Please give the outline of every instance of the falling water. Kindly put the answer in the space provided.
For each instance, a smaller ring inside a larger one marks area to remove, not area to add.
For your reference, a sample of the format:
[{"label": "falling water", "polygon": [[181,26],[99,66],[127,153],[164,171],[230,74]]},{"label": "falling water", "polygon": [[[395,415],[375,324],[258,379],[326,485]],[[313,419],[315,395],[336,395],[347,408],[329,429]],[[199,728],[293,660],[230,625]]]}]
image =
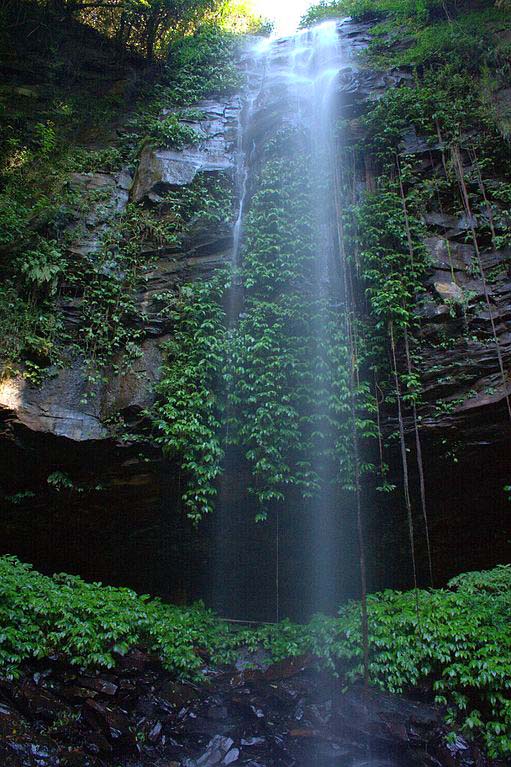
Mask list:
[{"label": "falling water", "polygon": [[[301,145],[305,141],[309,164],[304,173],[309,173],[312,193],[312,247],[314,255],[314,291],[317,310],[313,319],[314,361],[319,381],[327,366],[326,358],[328,311],[328,297],[342,292],[338,283],[334,197],[334,170],[336,166],[336,123],[339,114],[338,93],[338,75],[343,62],[336,22],[327,22],[309,30],[304,30],[289,38],[272,42],[266,53],[266,89],[277,92],[281,101],[282,124],[297,128],[296,139]],[[301,588],[304,614],[331,609],[337,598],[337,577],[341,545],[334,483],[328,473],[332,468],[319,451],[311,457],[312,467],[320,479],[321,489],[307,505],[302,535],[303,548],[306,553]],[[328,431],[326,418],[328,393],[319,383],[316,393],[315,412],[311,413],[312,430]],[[300,148],[297,144],[296,152],[299,157]]]},{"label": "falling water", "polygon": [[247,197],[250,161],[254,148],[254,141],[249,142],[247,147],[245,127],[250,124],[250,122],[256,98],[256,93],[252,91],[248,95],[246,104],[240,112],[236,158],[236,177],[235,184],[238,197],[238,211],[233,230],[232,262],[233,270],[236,276],[238,269],[242,236],[243,222]]},{"label": "falling water", "polygon": [[[307,166],[303,170],[313,192],[310,212],[312,224],[311,248],[314,258],[312,294],[316,310],[312,322],[312,367],[318,371],[318,380],[326,366],[328,303],[334,295],[338,304],[343,292],[339,282],[334,203],[334,170],[336,166],[336,122],[339,115],[338,92],[338,75],[342,65],[342,54],[336,22],[327,22],[309,30],[303,30],[288,38],[267,40],[257,46],[252,59],[259,74],[255,79],[256,87],[249,88],[240,124],[238,147],[237,183],[239,203],[237,219],[234,226],[232,264],[235,276],[229,309],[229,324],[232,329],[243,306],[243,289],[238,276],[242,270],[244,222],[250,203],[258,163],[264,156],[268,142],[281,129],[290,128],[290,142],[296,141],[296,157],[307,156]],[[320,479],[321,490],[307,505],[300,545],[307,554],[301,581],[303,614],[331,609],[338,597],[336,576],[341,548],[334,481],[327,473],[333,469],[319,450],[317,455],[309,456],[313,471]],[[223,612],[235,613],[226,602],[226,591],[230,591],[231,604],[238,605],[238,618],[252,617],[242,611],[247,564],[245,548],[248,540],[257,536],[253,528],[236,528],[232,520],[232,508],[223,508],[233,482],[237,464],[227,465],[218,503],[217,577],[218,587],[214,605]],[[314,410],[310,415],[311,432],[326,430],[329,391],[319,383]],[[285,535],[277,513],[273,519],[275,574],[274,582],[276,608],[270,617],[278,617],[279,583],[281,579],[279,558],[281,534]]]}]

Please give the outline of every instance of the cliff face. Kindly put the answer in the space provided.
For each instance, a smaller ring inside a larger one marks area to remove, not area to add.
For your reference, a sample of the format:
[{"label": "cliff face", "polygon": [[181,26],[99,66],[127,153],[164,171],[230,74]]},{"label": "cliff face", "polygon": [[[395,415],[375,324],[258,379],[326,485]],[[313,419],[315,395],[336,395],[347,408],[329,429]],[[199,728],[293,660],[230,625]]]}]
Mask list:
[{"label": "cliff face", "polygon": [[[364,68],[348,72],[347,137],[360,151],[354,186],[378,195],[378,162],[374,147],[374,124],[364,124],[363,116],[371,113],[377,100],[394,88],[403,86],[416,93],[414,108],[418,118],[401,125],[391,177],[398,190],[399,168],[405,169],[401,181],[403,205],[423,194],[419,216],[422,235],[412,248],[424,247],[426,268],[413,303],[413,318],[408,338],[412,356],[411,372],[419,378],[421,393],[416,406],[422,456],[418,455],[412,408],[405,402],[402,409],[420,578],[426,581],[424,521],[419,511],[420,483],[418,465],[422,463],[434,575],[441,580],[458,570],[485,567],[491,562],[509,560],[507,479],[511,469],[509,450],[511,427],[509,404],[511,351],[510,342],[510,250],[505,236],[498,237],[510,224],[506,203],[493,196],[493,191],[508,184],[507,164],[493,161],[491,148],[482,163],[483,152],[474,148],[488,126],[462,128],[454,141],[447,142],[434,121],[430,125],[421,110],[421,77],[427,69],[427,64],[418,72],[410,67],[397,67],[379,75]],[[400,490],[374,502],[379,514],[368,520],[378,581],[385,572],[398,583],[410,576],[409,564],[401,557],[392,567],[387,551],[407,551],[406,518]],[[380,405],[381,428],[388,445],[389,479],[400,489],[403,481],[402,459],[396,438],[399,430],[395,402],[382,393]],[[500,125],[508,96],[507,88],[479,83],[493,120]],[[402,380],[402,394],[407,391],[405,382],[410,370],[403,337],[396,343],[397,368]],[[466,95],[453,89],[451,98],[463,112]],[[366,41],[362,25],[355,32],[355,40]],[[407,42],[394,40],[394,50],[406,49]],[[401,231],[405,250],[409,250],[404,224]],[[439,115],[446,105],[435,94]],[[495,46],[504,32],[493,35]],[[390,361],[392,356],[387,338],[387,353]]]},{"label": "cliff face", "polygon": [[[156,239],[147,238],[142,244],[142,252],[150,265],[134,298],[142,318],[141,330],[145,339],[141,346],[141,354],[125,372],[116,372],[114,363],[98,380],[90,383],[83,360],[77,359],[38,386],[30,385],[23,376],[8,379],[0,385],[0,405],[12,427],[23,426],[31,430],[79,442],[110,439],[115,436],[107,421],[119,414],[135,414],[152,403],[154,386],[161,363],[159,345],[168,332],[168,321],[161,316],[158,296],[165,291],[172,291],[179,282],[203,278],[229,259],[232,237],[232,221],[213,225],[198,217],[183,240],[173,245],[163,245]],[[159,149],[149,144],[143,147],[134,176],[126,168],[118,173],[73,173],[67,181],[82,199],[98,193],[103,195],[102,203],[73,223],[73,232],[79,232],[68,246],[67,256],[77,259],[96,259],[101,246],[101,237],[114,217],[126,212],[128,204],[152,207],[165,215],[162,205],[165,193],[190,184],[200,174],[235,173],[236,135],[241,99],[237,97],[224,102],[208,101],[195,105],[201,114],[199,122],[188,124],[200,133],[200,144],[179,151]],[[72,327],[82,310],[82,298],[64,294],[59,300],[67,325]]]},{"label": "cliff face", "polygon": [[[162,475],[160,453],[126,439],[126,429],[135,432],[144,426],[143,411],[154,402],[154,385],[159,379],[162,360],[160,345],[169,337],[169,321],[161,312],[161,295],[174,292],[178,284],[204,278],[231,258],[233,220],[224,220],[216,223],[199,215],[193,218],[184,236],[163,244],[158,235],[145,232],[139,247],[147,265],[133,297],[141,343],[135,359],[125,367],[121,353],[97,377],[91,377],[87,361],[70,348],[63,365],[56,366],[40,383],[31,384],[23,372],[0,383],[2,488],[6,498],[7,515],[5,551],[13,551],[43,567],[84,572],[87,576],[160,590],[160,508],[162,489],[169,505],[176,503],[176,494],[168,496],[168,477]],[[187,123],[201,136],[198,145],[178,151],[162,149],[146,142],[134,172],[129,166],[118,172],[103,171],[71,174],[64,182],[77,196],[85,213],[75,211],[69,229],[66,258],[90,263],[100,259],[102,240],[110,225],[134,207],[164,221],[170,215],[164,196],[206,176],[210,183],[221,177],[233,179],[235,173],[237,137],[241,97],[237,96],[221,101],[209,100],[196,104],[198,118]],[[68,333],[77,328],[84,311],[84,296],[65,283],[58,300]],[[179,516],[165,507],[167,534],[183,549],[170,567],[179,583],[187,533]],[[149,554],[139,567],[141,549]],[[178,582],[173,595],[179,599],[180,587]],[[20,519],[19,505],[27,511]]]},{"label": "cliff face", "polygon": [[[70,355],[68,364],[36,387],[21,376],[7,379],[0,385],[2,486],[7,497],[28,493],[24,506],[8,504],[4,550],[14,552],[43,568],[80,571],[83,575],[160,591],[162,572],[174,598],[202,592],[195,572],[205,557],[205,536],[194,532],[176,509],[179,479],[173,466],[165,465],[158,451],[125,438],[125,425],[133,432],[145,429],[143,411],[152,404],[162,362],[161,345],[173,328],[160,311],[160,296],[180,283],[203,278],[231,258],[236,203],[224,221],[214,223],[198,215],[180,242],[162,244],[158,237],[145,234],[142,249],[149,263],[135,295],[139,327],[143,336],[141,352],[126,370],[115,359],[98,379],[91,381],[82,358]],[[483,215],[452,215],[433,209],[425,213],[425,243],[431,258],[423,293],[417,301],[418,333],[421,342],[423,393],[420,413],[433,545],[439,581],[463,568],[483,567],[505,557],[504,544],[496,546],[493,531],[506,527],[506,498],[502,489],[509,476],[508,440],[511,435],[505,397],[511,393],[511,381],[502,378],[492,330],[494,324],[505,371],[511,362],[511,282],[509,272],[510,250],[484,247],[480,255],[485,274],[492,273],[489,286],[474,267],[476,252],[471,237],[488,224]],[[79,221],[80,236],[67,244],[69,258],[94,260],[101,237],[112,216],[122,214],[131,205],[166,218],[166,193],[191,185],[197,178],[236,177],[240,116],[246,93],[223,100],[197,103],[200,119],[192,115],[187,124],[201,134],[197,148],[159,149],[148,143],[142,148],[136,169],[72,174],[67,181],[82,199],[99,194],[102,200]],[[363,140],[360,118],[386,91],[412,82],[411,70],[404,67],[381,72],[362,66],[357,54],[369,44],[371,24],[344,22],[338,30],[348,54],[339,82],[343,117],[352,136]],[[380,511],[367,520],[376,548],[372,577],[373,587],[407,584],[402,501],[398,492],[379,504]],[[427,144],[412,123],[402,137],[402,155],[420,163],[424,177],[442,167],[443,147]],[[253,116],[254,140],[260,154],[264,152],[265,138],[279,118],[278,86]],[[67,327],[74,327],[82,309],[82,297],[65,289],[59,299]],[[367,156],[356,185],[370,189],[373,182],[371,157]],[[390,476],[399,484],[400,469],[397,447],[390,447]],[[396,429],[394,410],[382,408],[382,424],[387,435]],[[262,548],[270,546],[271,532],[254,534]],[[447,464],[443,452],[457,448],[456,462]],[[243,490],[232,486],[229,492],[243,504]],[[413,453],[413,426],[409,418],[405,423]],[[407,368],[403,348],[398,348],[400,370]],[[395,552],[393,573],[388,572],[389,548]],[[500,104],[508,97],[505,92],[496,94]],[[58,472],[72,481],[52,478]],[[469,296],[472,309],[467,311],[465,296]],[[484,297],[488,292],[491,314]]]}]

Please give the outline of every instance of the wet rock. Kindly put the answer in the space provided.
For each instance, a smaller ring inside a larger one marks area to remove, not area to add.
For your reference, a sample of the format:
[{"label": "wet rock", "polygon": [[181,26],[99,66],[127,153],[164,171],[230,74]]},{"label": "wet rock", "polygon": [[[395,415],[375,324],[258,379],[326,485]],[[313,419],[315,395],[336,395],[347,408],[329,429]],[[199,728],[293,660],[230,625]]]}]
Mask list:
[{"label": "wet rock", "polygon": [[453,282],[435,282],[434,287],[439,296],[445,301],[448,300],[454,301],[461,302],[463,298],[463,291],[460,286]]},{"label": "wet rock", "polygon": [[[52,676],[52,695],[60,701],[72,680],[91,681],[98,688],[107,682],[119,688],[114,696],[110,687],[90,691],[98,697],[71,706],[65,703],[67,723],[23,717],[18,709],[22,704],[21,689],[33,684],[33,673],[9,687],[13,705],[0,704],[0,764],[10,767],[152,767],[226,767],[239,764],[263,767],[350,767],[385,767],[389,760],[393,767],[490,767],[462,737],[447,747],[441,711],[435,707],[403,699],[371,689],[353,688],[342,695],[337,681],[310,668],[287,675],[304,664],[304,658],[278,665],[272,672],[288,676],[282,679],[265,679],[263,673],[232,688],[229,673],[213,676],[208,687],[180,684],[152,660],[138,657],[141,667],[137,672],[128,667],[106,675],[80,675],[60,665],[58,673]],[[123,683],[127,678],[134,686],[132,702],[125,709],[119,702]],[[163,690],[172,691],[183,704],[181,708],[162,701],[158,694]],[[158,716],[163,706],[168,712]],[[213,714],[205,719],[204,712]]]},{"label": "wet rock", "polygon": [[14,422],[35,432],[45,433],[79,442],[108,439],[112,434],[102,421],[120,411],[134,409],[141,410],[153,402],[152,384],[158,379],[161,362],[161,354],[155,341],[148,340],[142,344],[140,357],[135,360],[129,371],[119,374],[106,375],[104,380],[90,385],[86,376],[83,363],[79,360],[72,362],[69,367],[59,370],[55,376],[46,380],[39,386],[34,386],[21,376],[0,382],[0,410]]},{"label": "wet rock", "polygon": [[79,238],[75,239],[68,247],[69,253],[73,256],[89,258],[102,247],[102,238],[110,225],[112,218],[125,210],[129,197],[128,190],[131,185],[131,180],[127,173],[112,174],[96,172],[97,173],[75,173],[71,174],[67,183],[83,199],[91,201],[90,208],[81,223]]},{"label": "wet rock", "polygon": [[227,719],[228,715],[228,710],[226,706],[220,705],[214,705],[207,708],[206,714],[208,718],[221,721]]},{"label": "wet rock", "polygon": [[60,715],[69,710],[66,705],[51,693],[38,687],[30,680],[24,680],[19,687],[14,689],[13,696],[14,701],[22,710],[34,717],[40,718],[48,722],[52,722]]},{"label": "wet rock", "polygon": [[148,737],[149,741],[153,743],[157,743],[160,739],[162,731],[162,726],[163,726],[161,722],[156,722],[150,729],[148,733]]},{"label": "wet rock", "polygon": [[457,217],[439,212],[429,212],[423,215],[425,222],[431,226],[446,230],[447,236],[455,236],[470,229],[472,227],[477,225],[475,218],[466,216]]},{"label": "wet rock", "polygon": [[109,754],[113,752],[113,748],[111,743],[107,739],[101,732],[91,732],[86,735],[85,739],[85,747],[91,754]]},{"label": "wet rock", "polygon": [[231,748],[227,753],[221,763],[221,764],[226,766],[234,763],[238,761],[240,754],[239,748]]},{"label": "wet rock", "polygon": [[16,758],[11,762],[18,767],[59,767],[60,761],[58,755],[58,749],[55,743],[43,736],[35,734],[29,738],[25,736],[15,740],[11,740],[8,744],[8,748]]},{"label": "wet rock", "polygon": [[119,657],[118,662],[118,666],[125,672],[132,674],[139,674],[158,661],[154,656],[137,648],[132,648],[127,654]]},{"label": "wet rock", "polygon": [[[196,767],[213,767],[220,764],[227,764],[232,763],[224,761],[230,751],[231,751],[234,741],[230,738],[217,735],[209,741],[206,751],[196,760]],[[237,749],[232,749],[237,752]]]},{"label": "wet rock", "polygon": [[77,685],[100,694],[110,696],[116,695],[119,686],[113,682],[100,677],[82,677],[77,680]]},{"label": "wet rock", "polygon": [[305,669],[311,666],[313,662],[312,656],[304,655],[287,659],[278,663],[272,665],[264,671],[264,678],[269,681],[285,679],[295,676]]},{"label": "wet rock", "polygon": [[6,704],[0,703],[0,741],[4,741],[10,737],[14,737],[14,735],[22,733],[26,727],[27,723],[16,710]]},{"label": "wet rock", "polygon": [[111,743],[117,747],[125,749],[134,748],[136,744],[135,738],[130,721],[126,713],[122,709],[110,707],[93,700],[87,700],[83,707],[83,715],[85,720],[96,730],[101,730]]},{"label": "wet rock", "polygon": [[82,702],[88,699],[93,699],[98,695],[95,691],[81,687],[71,686],[66,688],[62,691],[62,695],[67,699],[75,702],[82,701]]},{"label": "wet rock", "polygon": [[254,737],[242,738],[241,741],[241,746],[246,748],[249,747],[260,746],[264,745],[266,741],[264,737],[258,736],[252,736]]},{"label": "wet rock", "polygon": [[180,151],[167,149],[160,149],[148,144],[142,150],[131,193],[132,198],[136,203],[146,197],[157,199],[167,190],[173,187],[191,184],[198,172],[212,172],[227,171],[233,168],[235,145],[233,132],[237,123],[237,116],[241,105],[237,96],[228,102],[202,101],[195,107],[203,113],[204,118],[197,122],[186,122],[198,132],[199,140],[197,146],[187,147]]}]

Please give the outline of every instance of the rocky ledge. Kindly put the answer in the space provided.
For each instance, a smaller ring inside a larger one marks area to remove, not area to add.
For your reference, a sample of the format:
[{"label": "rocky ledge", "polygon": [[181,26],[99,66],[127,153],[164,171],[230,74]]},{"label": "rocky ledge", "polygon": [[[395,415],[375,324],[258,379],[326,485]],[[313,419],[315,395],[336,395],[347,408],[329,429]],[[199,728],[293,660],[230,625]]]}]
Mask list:
[{"label": "rocky ledge", "polygon": [[[91,384],[83,360],[73,355],[63,369],[58,369],[39,386],[32,385],[21,375],[0,383],[0,411],[9,424],[39,432],[80,442],[92,440],[109,440],[116,435],[107,422],[117,414],[140,410],[151,404],[153,384],[158,380],[161,363],[159,343],[166,338],[167,324],[160,318],[156,295],[174,289],[177,283],[201,278],[229,260],[232,244],[232,223],[207,223],[198,219],[192,223],[189,234],[178,243],[167,246],[148,240],[140,245],[150,264],[135,300],[143,317],[141,330],[146,338],[140,355],[126,372],[116,373],[114,366],[102,376],[102,380]],[[236,162],[237,136],[241,98],[236,96],[224,101],[209,100],[198,103],[195,110],[201,116],[185,122],[200,136],[197,145],[185,147],[180,151],[160,149],[147,142],[141,152],[136,172],[132,178],[127,169],[119,173],[72,173],[66,184],[82,201],[68,228],[75,234],[67,248],[70,259],[94,260],[102,246],[102,237],[118,216],[124,213],[129,203],[156,207],[166,192],[191,184],[197,175],[227,173],[234,176]],[[72,288],[64,287],[60,303],[66,326],[71,328],[79,321],[82,299]]]},{"label": "rocky ledge", "polygon": [[137,649],[120,659],[117,669],[109,673],[85,674],[56,657],[31,665],[17,681],[0,680],[0,756],[4,767],[226,767],[231,764],[249,767],[406,767],[484,767],[490,764],[477,749],[460,737],[447,741],[441,711],[431,705],[357,687],[341,693],[338,680],[314,670],[313,659],[301,657],[250,671],[242,660],[235,667],[219,671],[206,668],[204,684],[180,682],[160,667],[158,660]]}]

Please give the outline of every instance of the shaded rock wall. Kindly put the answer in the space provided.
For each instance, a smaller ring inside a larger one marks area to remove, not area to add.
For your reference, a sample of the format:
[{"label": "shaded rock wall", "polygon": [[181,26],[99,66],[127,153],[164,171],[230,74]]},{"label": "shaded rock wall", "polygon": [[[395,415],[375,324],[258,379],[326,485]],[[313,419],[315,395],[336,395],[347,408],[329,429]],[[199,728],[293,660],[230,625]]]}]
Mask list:
[{"label": "shaded rock wall", "polygon": [[[157,294],[174,288],[178,281],[202,278],[231,257],[234,221],[212,225],[198,218],[179,246],[143,243],[153,261],[136,298],[144,314],[142,355],[127,372],[106,371],[105,379],[90,386],[79,358],[37,388],[18,378],[0,385],[2,489],[10,498],[27,490],[36,494],[18,505],[7,501],[3,550],[19,554],[44,570],[68,570],[89,577],[163,593],[177,600],[204,595],[211,558],[211,540],[218,534],[212,522],[196,533],[179,511],[180,478],[174,466],[165,464],[158,453],[119,439],[118,414],[131,426],[143,429],[143,409],[151,403],[161,363],[160,344],[172,329],[159,312]],[[418,311],[425,352],[425,403],[422,410],[423,444],[435,569],[440,582],[462,569],[489,566],[506,558],[507,499],[502,489],[511,474],[508,451],[509,427],[504,398],[510,388],[503,384],[492,342],[488,310],[481,304],[482,282],[473,272],[474,248],[466,242],[468,221],[431,211],[427,220],[432,266]],[[102,190],[105,202],[84,218],[81,237],[69,246],[76,258],[93,258],[105,225],[130,202],[157,208],[165,192],[189,183],[201,173],[234,173],[239,150],[237,129],[244,100],[241,95],[223,102],[208,101],[198,105],[205,117],[190,124],[203,135],[199,147],[178,152],[144,146],[136,174],[76,174],[68,181],[85,192]],[[405,512],[399,491],[386,498],[367,498],[372,588],[411,584]],[[344,23],[339,30],[349,55],[339,81],[343,112],[353,134],[360,136],[360,116],[386,89],[411,81],[412,74],[404,69],[378,73],[361,67],[356,55],[370,41],[367,24]],[[511,360],[509,253],[486,249],[482,262],[497,275],[491,287],[492,309],[506,370]],[[275,540],[273,523],[257,531],[246,520],[249,503],[240,486],[229,497],[236,510],[231,533],[246,537],[244,573],[256,573],[262,560],[271,568]],[[257,142],[253,171],[264,151],[265,138],[281,118],[278,82],[259,103],[246,142]],[[427,171],[442,160],[428,149],[412,127],[403,138],[403,151],[420,156]],[[291,581],[300,576],[297,555],[301,542],[292,530],[294,524],[291,513],[283,566]],[[481,305],[468,319],[452,305],[461,290],[468,290]],[[71,327],[80,313],[81,297],[64,291],[61,306]],[[46,481],[56,469],[72,477],[73,487],[57,492]],[[251,617],[259,617],[257,602],[273,589],[273,575],[270,571],[250,605]],[[372,188],[371,158],[367,156],[359,187]],[[391,479],[400,484],[399,455],[391,455]],[[396,429],[392,412],[383,414],[387,432]],[[440,399],[453,403],[439,414],[437,404]],[[445,455],[456,448],[456,463]],[[252,88],[257,86],[257,72],[250,79]]]},{"label": "shaded rock wall", "polygon": [[[169,336],[169,319],[162,315],[158,294],[175,289],[178,283],[203,278],[231,258],[234,222],[213,223],[195,216],[183,237],[167,243],[147,237],[139,244],[149,264],[135,294],[143,339],[139,355],[127,366],[120,357],[99,376],[90,377],[86,361],[71,348],[63,367],[54,369],[41,385],[34,385],[21,375],[0,381],[0,483],[5,510],[2,552],[18,554],[46,571],[64,570],[115,583],[130,583],[143,590],[168,592],[168,583],[172,583],[172,597],[178,601],[189,595],[189,587],[182,584],[190,568],[191,530],[178,511],[179,490],[173,468],[166,465],[159,453],[126,439],[126,431],[145,429],[143,411],[154,402],[154,384],[159,378],[162,359],[160,345]],[[72,173],[65,184],[79,202],[66,222],[68,259],[95,262],[102,246],[102,237],[131,204],[165,216],[167,212],[162,195],[192,182],[200,174],[228,175],[234,181],[238,150],[238,125],[242,99],[239,95],[219,102],[211,99],[196,105],[201,118],[188,121],[201,137],[197,145],[178,151],[161,150],[146,142],[134,176],[127,167],[121,172]],[[79,325],[85,297],[64,280],[58,299],[66,329],[73,333]],[[57,471],[56,486],[50,479]]]},{"label": "shaded rock wall", "polygon": [[[511,390],[511,253],[508,248],[496,249],[489,234],[491,214],[484,202],[470,213],[446,214],[436,200],[423,216],[427,234],[423,242],[431,256],[422,294],[417,297],[416,312],[418,324],[414,334],[420,348],[420,360],[416,365],[422,381],[422,398],[418,409],[434,574],[438,585],[461,570],[479,569],[510,560],[509,496],[504,489],[511,474],[510,436],[511,424],[506,400]],[[405,505],[401,490],[403,478],[400,453],[397,446],[386,455],[390,466],[389,479],[399,490],[367,498],[367,506],[372,509],[366,520],[372,584],[405,587],[413,582]],[[349,137],[363,144],[364,136],[359,118],[386,89],[413,83],[410,70],[396,69],[382,74],[355,67],[340,79]],[[421,178],[445,174],[443,146],[428,143],[411,123],[402,135],[400,148],[405,162],[411,163]],[[410,411],[405,408],[405,426],[414,516],[416,551],[420,581],[427,586],[428,580],[424,522],[422,518],[413,420]],[[374,161],[368,152],[361,159],[356,182],[360,190],[376,191]],[[398,431],[395,408],[382,403],[381,414],[384,436]],[[470,153],[461,151],[460,162],[467,177],[474,169]],[[398,367],[404,374],[407,368],[404,344],[398,344]],[[356,32],[356,40],[363,39],[363,27]],[[501,374],[499,352],[505,372]],[[497,94],[497,103],[506,96]]]}]

